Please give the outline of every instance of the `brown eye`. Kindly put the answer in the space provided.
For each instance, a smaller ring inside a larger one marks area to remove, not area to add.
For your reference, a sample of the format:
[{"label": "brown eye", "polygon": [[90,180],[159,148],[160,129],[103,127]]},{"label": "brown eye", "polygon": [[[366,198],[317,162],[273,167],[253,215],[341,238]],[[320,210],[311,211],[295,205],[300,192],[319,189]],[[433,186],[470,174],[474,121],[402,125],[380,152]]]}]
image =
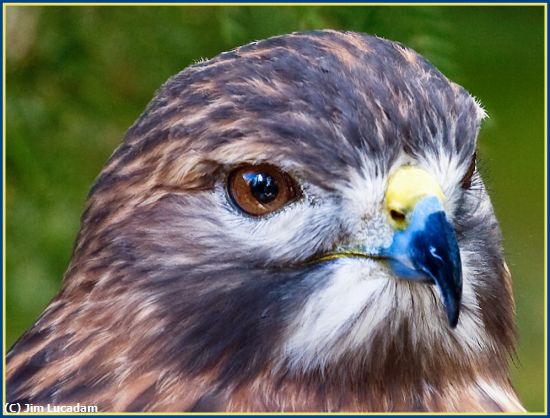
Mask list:
[{"label": "brown eye", "polygon": [[466,173],[461,181],[461,187],[464,189],[468,189],[471,187],[471,183],[474,172],[475,174],[476,166],[476,153],[474,153],[469,167]]},{"label": "brown eye", "polygon": [[240,167],[231,173],[228,180],[228,191],[229,195],[233,201],[241,210],[250,215],[255,216],[265,215],[279,209],[289,202],[295,199],[298,194],[298,189],[290,176],[277,168],[266,164],[260,165],[249,165]]}]

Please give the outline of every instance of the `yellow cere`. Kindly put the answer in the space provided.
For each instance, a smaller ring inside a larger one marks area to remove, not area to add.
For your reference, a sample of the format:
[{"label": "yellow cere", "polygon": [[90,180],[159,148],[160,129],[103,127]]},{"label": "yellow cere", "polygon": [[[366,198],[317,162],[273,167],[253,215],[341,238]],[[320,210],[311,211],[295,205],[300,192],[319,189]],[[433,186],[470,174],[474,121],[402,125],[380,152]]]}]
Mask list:
[{"label": "yellow cere", "polygon": [[422,198],[428,196],[436,196],[443,204],[444,196],[442,191],[436,180],[427,172],[419,167],[411,166],[405,166],[400,168],[391,175],[388,181],[385,204],[389,219],[392,226],[397,229],[404,229],[407,225],[407,216],[414,208],[417,202]]}]

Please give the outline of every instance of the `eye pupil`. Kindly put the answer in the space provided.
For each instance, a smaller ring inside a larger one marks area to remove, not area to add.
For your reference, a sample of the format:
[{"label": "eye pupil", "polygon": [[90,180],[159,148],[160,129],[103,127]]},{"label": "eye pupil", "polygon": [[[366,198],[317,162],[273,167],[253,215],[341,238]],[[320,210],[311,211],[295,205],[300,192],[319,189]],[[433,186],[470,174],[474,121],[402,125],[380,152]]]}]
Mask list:
[{"label": "eye pupil", "polygon": [[251,173],[244,176],[249,185],[252,196],[260,203],[265,204],[272,202],[277,197],[279,189],[277,184],[273,178],[269,175],[265,173]]}]

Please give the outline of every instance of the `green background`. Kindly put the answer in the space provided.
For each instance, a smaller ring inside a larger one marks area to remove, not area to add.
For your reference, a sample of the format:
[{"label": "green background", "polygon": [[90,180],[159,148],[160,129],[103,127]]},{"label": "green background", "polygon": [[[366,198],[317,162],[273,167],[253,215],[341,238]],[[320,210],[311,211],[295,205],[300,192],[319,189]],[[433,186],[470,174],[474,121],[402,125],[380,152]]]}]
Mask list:
[{"label": "green background", "polygon": [[31,324],[57,290],[69,259],[87,192],[106,160],[155,92],[167,78],[200,58],[207,58],[247,42],[286,32],[316,28],[334,28],[367,32],[403,42],[428,58],[444,73],[480,99],[490,116],[483,127],[479,140],[480,165],[504,233],[506,254],[514,279],[519,337],[517,357],[511,365],[514,384],[529,411],[544,410],[544,81],[544,8],[540,6],[393,6],[149,7],[7,7],[7,44],[6,229],[6,342],[8,347]]}]

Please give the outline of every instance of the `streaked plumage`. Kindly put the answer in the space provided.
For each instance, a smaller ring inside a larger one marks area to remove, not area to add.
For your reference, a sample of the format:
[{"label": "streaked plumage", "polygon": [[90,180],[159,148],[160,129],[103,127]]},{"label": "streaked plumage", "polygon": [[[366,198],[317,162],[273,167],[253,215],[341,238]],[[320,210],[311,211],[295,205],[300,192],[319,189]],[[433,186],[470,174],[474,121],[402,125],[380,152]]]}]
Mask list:
[{"label": "streaked plumage", "polygon": [[[472,173],[477,133],[485,112],[465,90],[447,79],[423,58],[400,44],[360,34],[322,31],[276,37],[250,44],[192,66],[168,80],[130,130],[101,173],[91,191],[71,261],[59,293],[29,331],[10,349],[7,365],[8,401],[63,404],[75,402],[98,405],[101,410],[115,411],[516,411],[523,410],[510,384],[507,365],[514,344],[513,305],[509,272],[502,256],[500,231],[479,173]],[[396,277],[395,267],[376,257],[326,257],[343,249],[389,249],[399,228],[388,220],[386,191],[390,177],[404,166],[416,166],[429,175],[445,197],[439,200],[460,253],[450,258],[460,261],[462,295],[450,296],[461,310],[456,329],[448,325],[449,302],[442,303],[436,286]],[[299,186],[300,196],[275,212],[257,218],[244,214],[227,195],[227,177],[242,164],[270,164],[289,174]]]}]

